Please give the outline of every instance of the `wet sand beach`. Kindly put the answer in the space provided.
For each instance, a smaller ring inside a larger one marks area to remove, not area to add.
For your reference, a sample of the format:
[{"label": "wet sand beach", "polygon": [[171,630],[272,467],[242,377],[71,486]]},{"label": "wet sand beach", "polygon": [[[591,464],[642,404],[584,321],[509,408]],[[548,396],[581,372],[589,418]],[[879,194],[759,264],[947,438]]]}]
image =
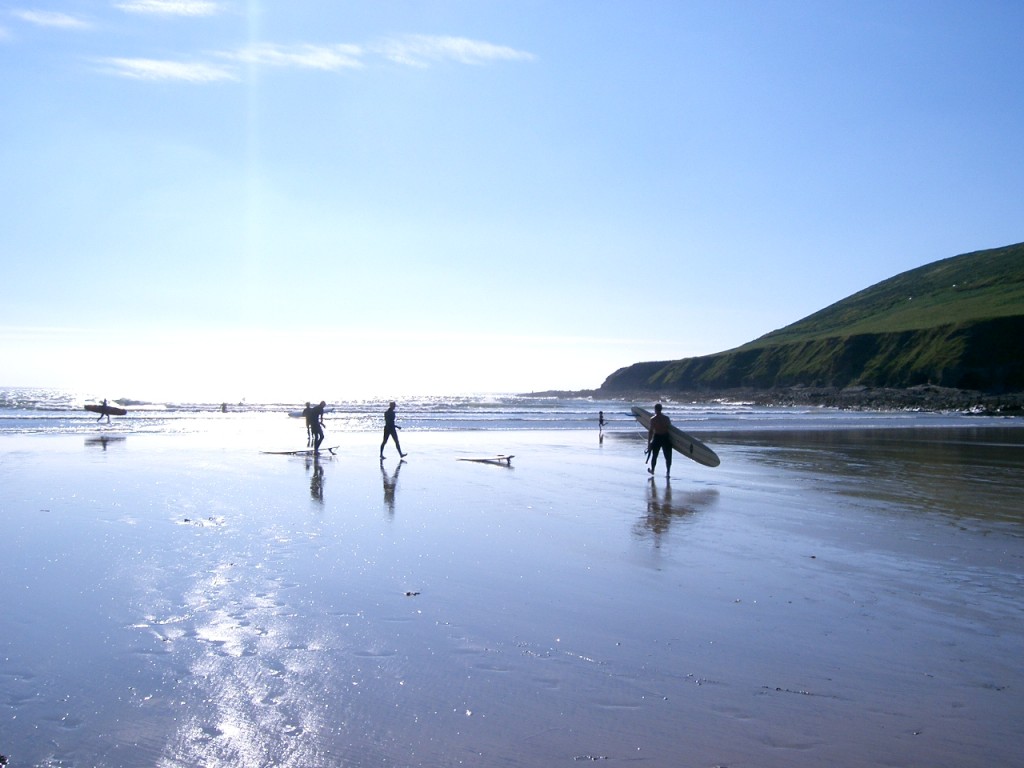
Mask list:
[{"label": "wet sand beach", "polygon": [[[407,461],[377,459],[377,433],[335,435],[339,455],[322,460],[261,454],[249,444],[213,445],[198,436],[125,434],[7,436],[0,439],[0,611],[0,751],[14,766],[566,766],[592,762],[657,766],[938,766],[987,768],[1017,764],[1024,749],[1024,609],[1024,429],[983,428],[701,433],[723,459],[713,470],[676,457],[672,479],[645,473],[642,438],[634,431],[588,432],[402,432]],[[510,467],[455,461],[495,453],[515,454]]]}]

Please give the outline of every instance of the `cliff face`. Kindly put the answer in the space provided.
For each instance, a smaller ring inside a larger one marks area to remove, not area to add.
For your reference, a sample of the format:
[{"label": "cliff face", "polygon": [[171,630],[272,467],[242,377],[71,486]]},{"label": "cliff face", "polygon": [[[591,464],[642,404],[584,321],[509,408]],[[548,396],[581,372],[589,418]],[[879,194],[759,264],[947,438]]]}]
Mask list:
[{"label": "cliff face", "polygon": [[620,369],[607,378],[599,392],[610,395],[643,391],[668,393],[750,388],[826,387],[841,388],[854,386],[905,388],[925,384],[998,393],[1024,390],[1024,244],[944,260],[892,278],[782,329],[736,349],[712,355],[673,361],[639,363]]}]

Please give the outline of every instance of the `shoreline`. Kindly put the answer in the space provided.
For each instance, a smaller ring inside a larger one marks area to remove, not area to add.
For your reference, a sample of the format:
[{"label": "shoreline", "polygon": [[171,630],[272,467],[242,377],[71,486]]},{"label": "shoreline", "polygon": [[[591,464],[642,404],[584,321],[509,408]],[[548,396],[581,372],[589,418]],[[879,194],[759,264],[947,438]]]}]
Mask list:
[{"label": "shoreline", "polygon": [[669,402],[713,403],[718,402],[745,402],[762,406],[818,406],[842,409],[887,412],[900,411],[955,412],[983,416],[1024,416],[1024,392],[993,393],[949,388],[932,385],[920,385],[903,389],[854,386],[844,388],[799,386],[773,389],[740,388],[717,390],[631,390],[627,392],[611,392],[600,389],[568,391],[558,390],[524,393],[528,396],[545,397],[568,397],[631,401],[663,400]]}]

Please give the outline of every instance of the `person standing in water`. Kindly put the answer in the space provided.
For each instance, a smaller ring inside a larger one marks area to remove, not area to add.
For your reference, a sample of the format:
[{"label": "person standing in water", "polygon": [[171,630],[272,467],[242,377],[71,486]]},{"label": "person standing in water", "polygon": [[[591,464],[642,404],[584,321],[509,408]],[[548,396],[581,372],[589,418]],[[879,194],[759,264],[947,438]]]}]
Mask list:
[{"label": "person standing in water", "polygon": [[395,412],[396,404],[393,400],[384,414],[385,423],[384,428],[383,439],[380,448],[380,459],[384,458],[383,450],[389,438],[393,438],[397,451],[402,459],[408,454],[403,453],[401,449],[397,432],[398,428],[395,423]]},{"label": "person standing in water", "polygon": [[326,405],[325,401],[321,401],[319,405],[311,408],[309,417],[307,422],[312,430],[313,446],[314,451],[318,451],[321,444],[324,439],[323,420],[323,416]]},{"label": "person standing in water", "polygon": [[670,476],[672,460],[672,449],[669,431],[671,424],[670,420],[662,411],[662,405],[659,403],[654,406],[655,415],[650,419],[647,451],[650,455],[650,465],[648,472],[653,475],[656,467],[659,449],[664,453],[666,465],[666,477]]}]

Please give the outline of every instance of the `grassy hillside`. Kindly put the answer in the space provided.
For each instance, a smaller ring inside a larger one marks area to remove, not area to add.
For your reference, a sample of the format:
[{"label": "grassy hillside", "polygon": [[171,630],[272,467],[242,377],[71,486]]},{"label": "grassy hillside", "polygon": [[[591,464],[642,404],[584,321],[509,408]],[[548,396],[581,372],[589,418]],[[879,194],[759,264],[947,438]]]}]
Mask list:
[{"label": "grassy hillside", "polygon": [[791,325],[730,351],[698,358],[633,365],[613,373],[600,388],[603,392],[640,391],[683,391],[743,388],[818,387],[847,387],[853,385],[899,388],[927,384],[992,391],[1024,390],[1024,243],[1002,248],[961,255],[911,270],[864,290]]},{"label": "grassy hillside", "polygon": [[739,348],[746,349],[817,339],[928,329],[946,325],[961,325],[977,321],[1024,314],[1024,243],[1003,248],[981,251],[948,258],[901,274],[870,287],[784,328],[768,334]]}]

